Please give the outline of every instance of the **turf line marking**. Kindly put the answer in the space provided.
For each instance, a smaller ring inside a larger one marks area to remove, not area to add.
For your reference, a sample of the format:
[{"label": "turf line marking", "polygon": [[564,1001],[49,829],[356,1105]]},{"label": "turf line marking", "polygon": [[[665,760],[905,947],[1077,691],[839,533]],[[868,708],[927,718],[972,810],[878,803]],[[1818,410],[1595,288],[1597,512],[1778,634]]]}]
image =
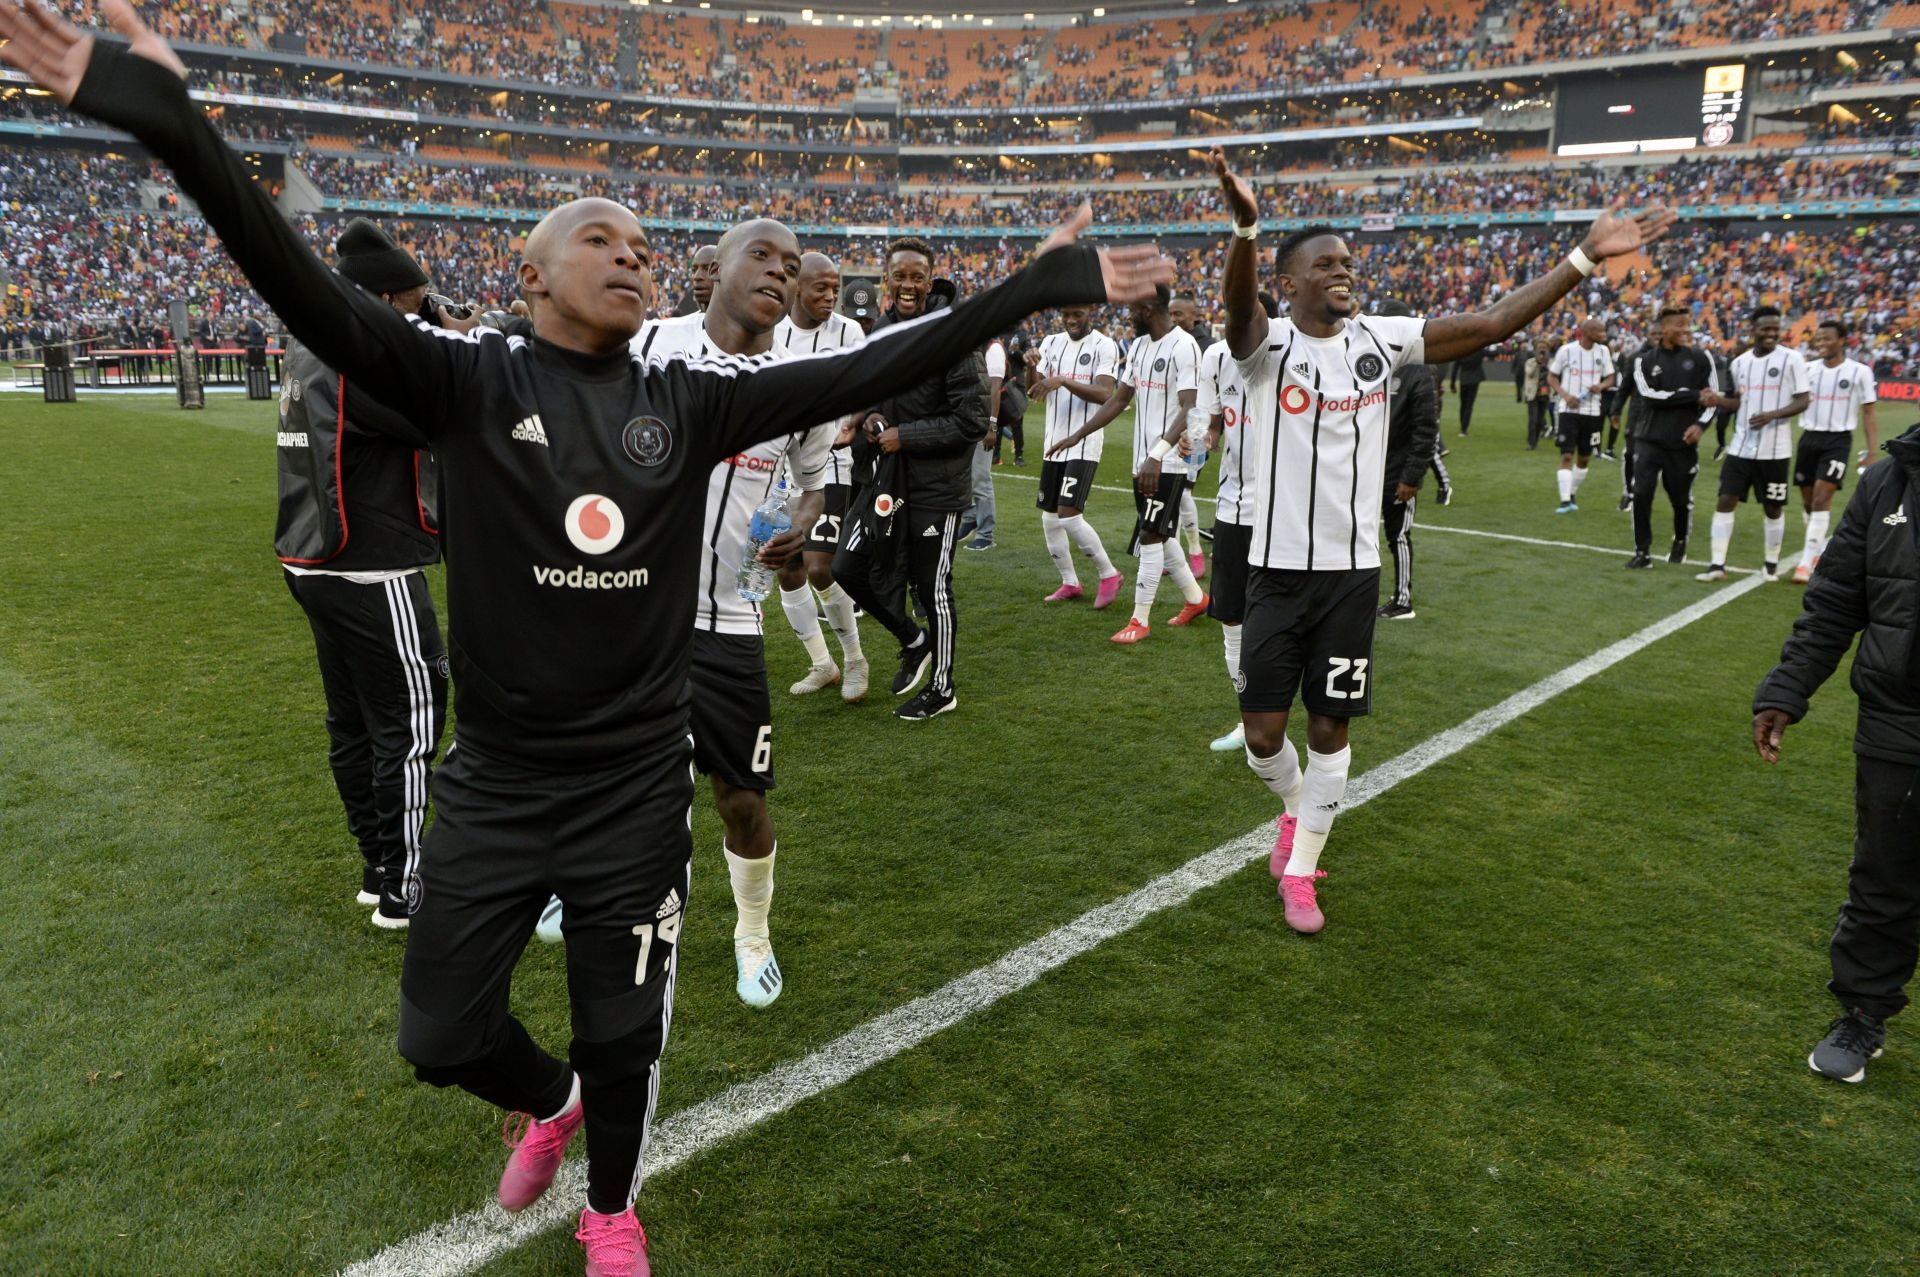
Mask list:
[{"label": "turf line marking", "polygon": [[[1573,549],[1618,556],[1622,552],[1622,548],[1531,537],[1513,534],[1431,523],[1416,523],[1415,532],[1436,532],[1466,535],[1543,547]],[[1095,483],[1094,490],[1133,496],[1133,489]],[[1009,474],[996,476],[1038,483],[1037,477],[1024,474]],[[1729,574],[1755,574],[1757,569],[1728,567]],[[1708,566],[1707,562],[1684,558],[1683,564],[1703,567]],[[1196,502],[1214,504],[1217,498],[1196,496]]]},{"label": "turf line marking", "polygon": [[[1211,888],[1270,853],[1273,827],[1264,824],[1115,899],[932,992],[858,1026],[821,1048],[654,1123],[650,1142],[649,1177],[661,1176],[694,1156],[880,1064],[1034,983],[1044,974]],[[1470,746],[1550,700],[1763,585],[1757,575],[1730,584],[1530,686],[1362,774],[1349,785],[1346,806],[1358,807]],[[585,1194],[584,1158],[567,1162],[548,1195],[517,1216],[509,1216],[494,1203],[438,1223],[343,1271],[342,1277],[458,1277],[472,1272],[552,1227],[572,1222]]]}]

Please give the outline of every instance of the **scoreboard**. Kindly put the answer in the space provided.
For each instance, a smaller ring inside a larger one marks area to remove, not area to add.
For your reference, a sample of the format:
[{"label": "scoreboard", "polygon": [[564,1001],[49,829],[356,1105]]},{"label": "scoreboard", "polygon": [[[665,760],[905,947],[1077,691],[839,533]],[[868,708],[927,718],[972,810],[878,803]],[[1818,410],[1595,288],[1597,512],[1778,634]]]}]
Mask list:
[{"label": "scoreboard", "polygon": [[1563,77],[1558,84],[1555,120],[1556,153],[1561,156],[1623,155],[1640,152],[1720,148],[1740,140],[1748,106],[1745,93],[1746,65],[1738,64],[1634,69],[1620,73],[1602,73]]}]

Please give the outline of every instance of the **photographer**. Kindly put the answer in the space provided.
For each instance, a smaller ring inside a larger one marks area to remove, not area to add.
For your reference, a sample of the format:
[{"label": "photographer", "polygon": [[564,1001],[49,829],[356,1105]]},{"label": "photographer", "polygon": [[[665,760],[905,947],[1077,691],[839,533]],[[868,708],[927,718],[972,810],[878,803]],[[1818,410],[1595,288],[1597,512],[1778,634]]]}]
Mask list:
[{"label": "photographer", "polygon": [[[274,544],[291,592],[308,617],[326,696],[330,768],[364,862],[359,903],[376,905],[372,924],[391,930],[407,927],[409,892],[415,893],[429,772],[445,722],[448,661],[422,568],[439,561],[438,532],[432,521],[431,455],[401,441],[414,430],[389,409],[372,401],[299,342],[289,341],[285,358],[278,440],[279,513]],[[336,272],[404,315],[419,313],[428,296],[426,273],[375,224],[355,218],[336,242]]]}]

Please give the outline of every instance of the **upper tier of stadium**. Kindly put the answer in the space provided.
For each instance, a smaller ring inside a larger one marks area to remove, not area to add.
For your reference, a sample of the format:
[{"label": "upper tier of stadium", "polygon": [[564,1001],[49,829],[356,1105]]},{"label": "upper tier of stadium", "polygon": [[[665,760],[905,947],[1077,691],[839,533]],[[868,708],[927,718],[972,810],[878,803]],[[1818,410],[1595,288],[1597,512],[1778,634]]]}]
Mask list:
[{"label": "upper tier of stadium", "polygon": [[1021,106],[1107,108],[1122,103],[1215,102],[1313,90],[1325,93],[1384,82],[1469,81],[1499,74],[1545,74],[1577,64],[1752,46],[1764,56],[1833,45],[1835,37],[1899,40],[1920,23],[1920,4],[1861,0],[1481,0],[1286,0],[1276,2],[1060,11],[877,13],[743,9],[709,0],[606,4],[577,0],[345,0],[324,6],[285,0],[152,0],[140,6],[154,24],[190,54],[247,53],[254,61],[305,70],[320,67],[589,94],[602,103],[610,92],[668,106],[715,102],[775,111],[797,107],[896,110],[926,114],[1007,113]]}]

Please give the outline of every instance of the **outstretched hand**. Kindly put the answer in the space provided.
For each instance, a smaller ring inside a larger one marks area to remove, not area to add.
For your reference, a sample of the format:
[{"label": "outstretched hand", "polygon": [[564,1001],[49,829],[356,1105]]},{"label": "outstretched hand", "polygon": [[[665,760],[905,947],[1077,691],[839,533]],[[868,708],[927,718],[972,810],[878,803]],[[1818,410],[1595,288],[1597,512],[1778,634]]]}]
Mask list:
[{"label": "outstretched hand", "polygon": [[1677,220],[1677,214],[1669,207],[1659,206],[1628,215],[1624,212],[1627,200],[1623,197],[1614,201],[1591,226],[1581,247],[1595,261],[1636,251],[1662,237]]},{"label": "outstretched hand", "polygon": [[[1175,277],[1175,265],[1153,245],[1133,245],[1117,248],[1101,247],[1098,251],[1107,301],[1111,304],[1125,304],[1151,297],[1159,285],[1171,283]],[[1035,256],[1077,242],[1080,234],[1092,224],[1091,204],[1083,201],[1065,223],[1054,230],[1041,245]]]},{"label": "outstretched hand", "polygon": [[[91,32],[74,26],[40,0],[0,0],[0,60],[22,71],[64,105],[71,105],[92,57],[95,41]],[[186,67],[164,39],[143,23],[126,0],[103,0],[101,9],[111,29],[129,40],[131,52],[160,64],[185,79]]]},{"label": "outstretched hand", "polygon": [[1217,145],[1209,150],[1209,163],[1214,173],[1220,180],[1223,194],[1231,211],[1236,225],[1249,226],[1256,224],[1259,217],[1257,203],[1250,185],[1240,176],[1232,172],[1228,164],[1224,149]]}]

